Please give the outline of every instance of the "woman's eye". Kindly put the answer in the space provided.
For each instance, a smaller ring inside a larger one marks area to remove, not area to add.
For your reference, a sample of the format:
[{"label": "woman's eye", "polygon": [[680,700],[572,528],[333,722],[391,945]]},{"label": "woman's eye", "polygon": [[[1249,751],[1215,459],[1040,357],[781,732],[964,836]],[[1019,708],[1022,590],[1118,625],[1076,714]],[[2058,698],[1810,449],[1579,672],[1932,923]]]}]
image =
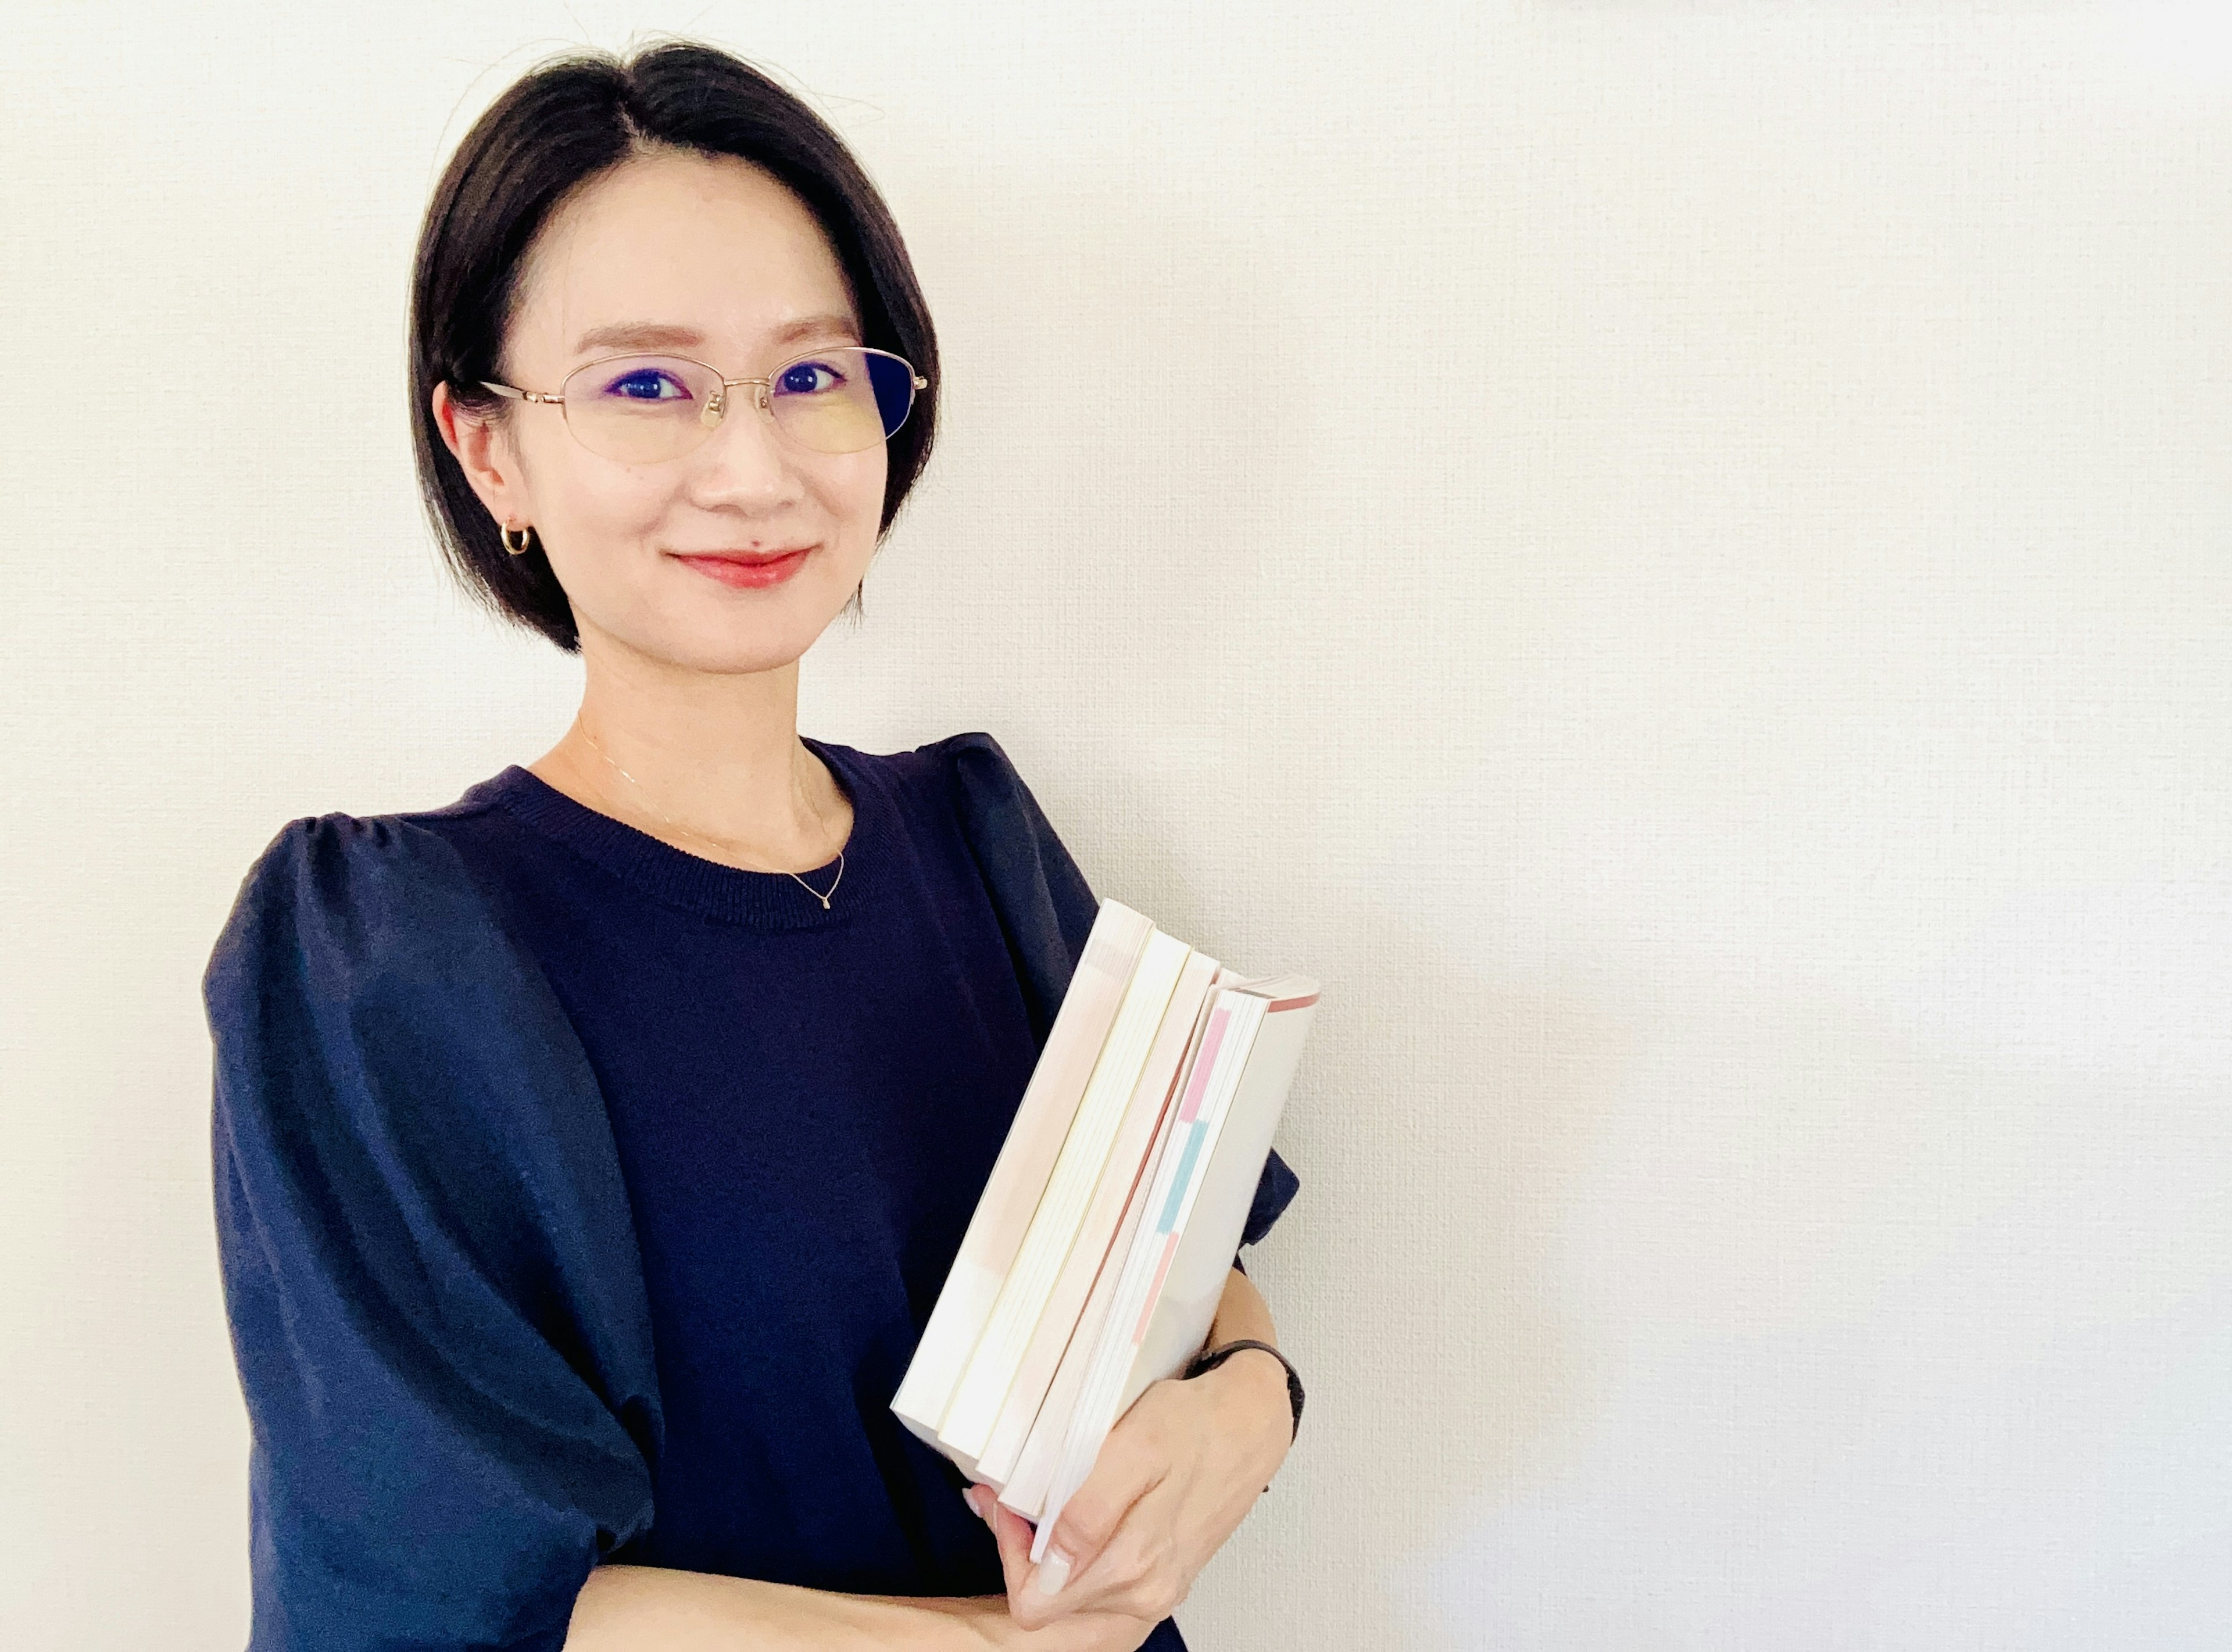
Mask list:
[{"label": "woman's eye", "polygon": [[[603,394],[630,399],[652,400],[688,398],[688,390],[671,375],[658,369],[639,369],[619,377],[607,385]],[[672,387],[672,395],[662,394],[662,385]]]},{"label": "woman's eye", "polygon": [[783,393],[813,393],[834,389],[844,383],[843,375],[830,365],[820,362],[801,362],[795,364],[784,371],[778,381],[778,391]]}]

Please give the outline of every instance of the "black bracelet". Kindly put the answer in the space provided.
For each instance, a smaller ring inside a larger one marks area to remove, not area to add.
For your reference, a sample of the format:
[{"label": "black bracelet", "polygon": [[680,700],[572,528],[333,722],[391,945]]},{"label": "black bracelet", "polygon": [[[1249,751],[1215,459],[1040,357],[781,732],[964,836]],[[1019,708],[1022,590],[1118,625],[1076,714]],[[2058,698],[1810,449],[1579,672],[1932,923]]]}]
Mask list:
[{"label": "black bracelet", "polygon": [[1212,1370],[1235,1353],[1246,1349],[1260,1349],[1277,1357],[1286,1370],[1288,1390],[1293,1415],[1293,1438],[1298,1437],[1299,1422],[1304,1403],[1304,1390],[1294,1367],[1283,1353],[1269,1344],[1257,1339],[1238,1339],[1196,1353],[1182,1371],[1182,1379],[1190,1379]]}]

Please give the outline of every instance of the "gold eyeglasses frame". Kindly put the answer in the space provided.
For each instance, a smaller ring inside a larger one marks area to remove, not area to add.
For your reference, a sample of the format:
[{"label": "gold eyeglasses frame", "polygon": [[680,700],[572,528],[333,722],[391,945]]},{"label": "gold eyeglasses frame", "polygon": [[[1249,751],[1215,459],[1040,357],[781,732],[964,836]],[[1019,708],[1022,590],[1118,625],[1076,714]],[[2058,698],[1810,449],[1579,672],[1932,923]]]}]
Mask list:
[{"label": "gold eyeglasses frame", "polygon": [[[558,405],[565,417],[564,384],[594,368],[620,360],[643,359],[676,360],[701,367],[719,380],[719,385],[698,417],[707,435],[725,420],[730,388],[749,385],[756,387],[752,400],[782,437],[809,452],[830,453],[801,442],[775,418],[771,404],[773,382],[791,368],[836,350],[859,351],[897,362],[908,373],[914,392],[928,387],[930,380],[897,353],[860,345],[819,346],[779,364],[768,375],[728,378],[713,364],[675,352],[637,350],[620,352],[585,363],[568,372],[559,392],[536,392],[489,380],[479,381],[483,387],[496,394],[525,402]],[[905,424],[905,416],[879,439],[887,441]],[[672,457],[679,459],[703,444],[704,438]],[[568,418],[568,429],[578,443],[582,440]],[[876,445],[873,441],[858,449],[838,451],[866,451]],[[906,416],[912,415],[915,398],[911,395]]]}]

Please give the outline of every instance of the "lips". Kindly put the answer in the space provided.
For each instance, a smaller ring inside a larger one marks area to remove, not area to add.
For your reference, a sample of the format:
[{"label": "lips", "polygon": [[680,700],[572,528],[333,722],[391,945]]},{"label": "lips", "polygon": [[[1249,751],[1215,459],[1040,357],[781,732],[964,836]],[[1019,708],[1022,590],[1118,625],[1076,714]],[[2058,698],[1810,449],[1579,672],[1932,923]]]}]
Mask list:
[{"label": "lips", "polygon": [[695,553],[673,553],[679,560],[716,561],[746,566],[759,566],[775,561],[812,547],[808,546],[799,546],[763,552],[750,552],[740,550],[722,550]]},{"label": "lips", "polygon": [[759,590],[784,586],[795,575],[814,547],[810,546],[759,553],[728,551],[676,554],[676,560],[704,578],[733,589]]}]

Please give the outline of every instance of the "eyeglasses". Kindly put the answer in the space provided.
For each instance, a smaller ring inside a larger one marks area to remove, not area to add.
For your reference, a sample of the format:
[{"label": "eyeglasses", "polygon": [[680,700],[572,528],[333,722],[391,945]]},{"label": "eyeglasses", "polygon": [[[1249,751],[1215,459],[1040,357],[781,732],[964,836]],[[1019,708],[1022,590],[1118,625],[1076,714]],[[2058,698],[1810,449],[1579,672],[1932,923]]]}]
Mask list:
[{"label": "eyeglasses", "polygon": [[930,382],[901,357],[881,349],[850,346],[817,349],[783,364],[764,377],[730,379],[704,362],[670,354],[629,354],[587,363],[568,374],[555,394],[524,391],[490,381],[480,381],[494,393],[525,401],[559,404],[569,431],[589,450],[624,463],[649,463],[678,458],[700,445],[723,420],[731,386],[751,385],[755,402],[782,433],[812,451],[835,455],[865,450],[886,439],[905,424],[917,392]]}]

